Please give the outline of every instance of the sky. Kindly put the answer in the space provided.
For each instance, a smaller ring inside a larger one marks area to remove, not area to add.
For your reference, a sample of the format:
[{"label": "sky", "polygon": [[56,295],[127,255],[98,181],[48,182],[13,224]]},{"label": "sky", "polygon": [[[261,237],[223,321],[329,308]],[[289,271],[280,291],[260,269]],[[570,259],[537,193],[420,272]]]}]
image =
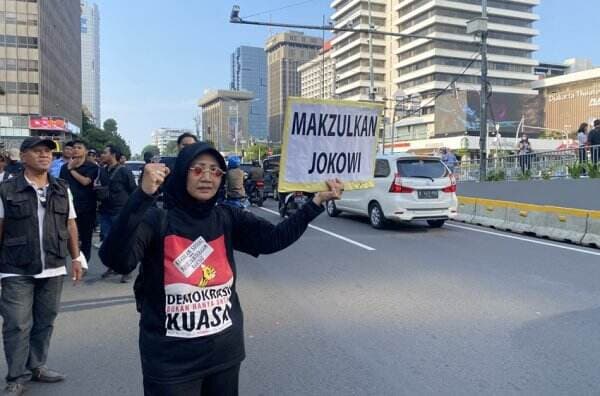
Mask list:
[{"label": "sky", "polygon": [[[117,120],[120,132],[136,154],[146,145],[150,144],[152,130],[162,127],[195,129],[194,117],[198,114],[197,101],[207,89],[229,88],[230,80],[230,55],[238,45],[263,46],[269,35],[283,30],[264,27],[236,25],[228,22],[232,4],[241,6],[241,16],[254,20],[307,24],[321,24],[323,16],[331,16],[330,0],[169,0],[96,0],[100,10],[101,72],[102,119],[113,118]],[[534,57],[543,62],[562,62],[565,58],[578,57],[591,58],[595,65],[600,66],[600,42],[598,38],[596,16],[600,14],[600,0],[541,0],[541,5],[535,9],[541,20],[535,24],[541,35],[535,41],[541,47]],[[311,32],[318,36],[321,32]]]}]

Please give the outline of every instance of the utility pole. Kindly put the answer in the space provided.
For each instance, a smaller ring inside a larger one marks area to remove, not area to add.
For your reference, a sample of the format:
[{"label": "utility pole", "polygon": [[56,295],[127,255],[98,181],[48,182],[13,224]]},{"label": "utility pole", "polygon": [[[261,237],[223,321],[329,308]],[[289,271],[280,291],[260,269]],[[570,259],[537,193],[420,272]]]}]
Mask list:
[{"label": "utility pole", "polygon": [[[372,15],[371,4],[371,0],[368,0],[368,17],[369,31],[368,35],[369,47],[369,75],[370,79],[369,92],[369,101],[375,101],[374,75],[373,66],[373,46],[372,42],[373,38],[372,30],[373,32]],[[385,143],[385,131],[384,133],[384,145]]]},{"label": "utility pole", "polygon": [[[481,82],[480,105],[480,181],[486,181],[487,165],[487,137],[488,133],[487,116],[488,84],[487,77],[488,72],[487,55],[487,37],[488,35],[487,28],[481,31]],[[482,0],[482,20],[487,23],[487,0]]]}]

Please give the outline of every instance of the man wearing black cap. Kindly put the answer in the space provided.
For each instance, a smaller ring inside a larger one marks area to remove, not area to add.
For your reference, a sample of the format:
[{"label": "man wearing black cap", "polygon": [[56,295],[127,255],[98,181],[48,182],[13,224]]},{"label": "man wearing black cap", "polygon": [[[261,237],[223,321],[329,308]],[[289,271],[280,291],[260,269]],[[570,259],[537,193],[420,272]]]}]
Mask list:
[{"label": "man wearing black cap", "polygon": [[48,174],[55,144],[52,140],[29,136],[21,145],[21,156],[25,171],[0,184],[0,248],[1,310],[4,322],[2,330],[5,355],[8,367],[6,395],[22,395],[25,389],[24,384],[30,380],[49,383],[62,381],[65,377],[61,374],[48,369],[45,365],[54,321],[58,312],[64,276],[67,272],[66,265],[67,257],[70,253],[73,281],[79,281],[87,264],[79,250],[75,212],[70,191],[64,181],[55,178]]}]

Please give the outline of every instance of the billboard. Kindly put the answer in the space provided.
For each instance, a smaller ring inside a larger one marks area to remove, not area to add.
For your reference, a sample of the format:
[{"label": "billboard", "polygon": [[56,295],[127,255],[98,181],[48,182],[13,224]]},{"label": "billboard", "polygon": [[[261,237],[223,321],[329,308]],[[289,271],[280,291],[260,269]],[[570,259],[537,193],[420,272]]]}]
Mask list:
[{"label": "billboard", "polygon": [[62,131],[67,131],[67,123],[65,119],[60,117],[48,117],[30,116],[29,123],[29,129],[34,130]]},{"label": "billboard", "polygon": [[[472,132],[477,134],[480,129],[480,93],[476,91],[460,91],[442,95],[436,100],[435,117],[435,135],[440,136],[462,134]],[[488,123],[499,126],[499,132],[504,136],[514,136],[521,119],[524,118],[527,125],[538,126],[543,122],[544,114],[543,97],[536,95],[528,95],[505,93],[493,93],[488,102]]]}]

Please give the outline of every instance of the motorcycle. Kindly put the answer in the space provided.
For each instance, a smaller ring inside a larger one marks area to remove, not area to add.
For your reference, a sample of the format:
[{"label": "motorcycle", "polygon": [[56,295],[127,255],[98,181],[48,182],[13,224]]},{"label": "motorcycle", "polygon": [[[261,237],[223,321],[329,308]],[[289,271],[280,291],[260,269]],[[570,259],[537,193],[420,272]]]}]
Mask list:
[{"label": "motorcycle", "polygon": [[251,207],[250,201],[246,198],[239,198],[227,197],[227,198],[223,200],[222,204],[238,208],[245,210],[249,210],[250,205]]},{"label": "motorcycle", "polygon": [[279,212],[281,217],[291,216],[303,207],[307,203],[311,200],[314,194],[298,191],[286,194],[279,193]]},{"label": "motorcycle", "polygon": [[264,197],[264,180],[255,180],[257,181],[248,180],[246,187],[246,193],[248,197],[251,204],[262,208],[265,198]]}]

